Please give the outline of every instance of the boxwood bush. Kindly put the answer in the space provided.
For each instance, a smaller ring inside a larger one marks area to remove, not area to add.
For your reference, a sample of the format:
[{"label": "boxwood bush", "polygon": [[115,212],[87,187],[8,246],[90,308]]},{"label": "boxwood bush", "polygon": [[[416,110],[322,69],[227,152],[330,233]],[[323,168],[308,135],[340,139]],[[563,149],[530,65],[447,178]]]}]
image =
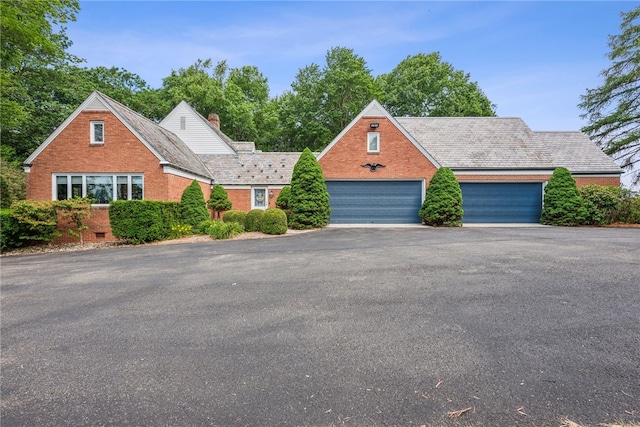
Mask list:
[{"label": "boxwood bush", "polygon": [[113,235],[118,238],[130,240],[131,242],[136,244],[146,242],[165,239],[169,238],[172,233],[171,227],[182,222],[179,215],[180,209],[179,203],[175,202],[154,201],[144,200],[120,200],[111,202],[109,209],[109,219]]},{"label": "boxwood bush", "polygon": [[260,209],[252,209],[246,214],[245,223],[245,231],[250,232],[260,231],[261,227],[261,219],[264,214],[264,210]]},{"label": "boxwood bush", "polygon": [[225,212],[223,217],[222,220],[227,223],[232,222],[234,222],[238,223],[244,227],[245,225],[245,221],[247,213],[243,211],[235,210],[230,210],[226,212]]},{"label": "boxwood bush", "polygon": [[260,229],[263,233],[273,235],[281,235],[287,233],[287,217],[286,213],[282,210],[277,208],[268,208],[264,213],[262,217],[260,225]]}]

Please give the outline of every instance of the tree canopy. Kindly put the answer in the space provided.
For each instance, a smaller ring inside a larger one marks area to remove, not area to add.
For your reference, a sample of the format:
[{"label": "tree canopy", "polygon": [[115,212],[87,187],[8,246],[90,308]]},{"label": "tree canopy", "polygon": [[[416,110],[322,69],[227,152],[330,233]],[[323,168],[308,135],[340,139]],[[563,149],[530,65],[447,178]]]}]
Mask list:
[{"label": "tree canopy", "polygon": [[[640,164],[640,6],[622,15],[621,34],[610,36],[608,44],[610,51],[607,56],[612,65],[600,73],[604,81],[599,87],[587,90],[586,94],[582,96],[579,106],[585,113],[580,117],[588,119],[589,124],[582,129],[608,154],[613,156],[624,167],[630,169]],[[640,183],[640,170],[637,170],[633,178],[634,183]]]},{"label": "tree canopy", "polygon": [[289,91],[270,98],[268,79],[254,66],[231,67],[223,60],[215,63],[210,59],[199,59],[188,67],[170,71],[159,88],[152,88],[139,76],[117,66],[88,68],[80,66],[82,60],[67,52],[72,43],[66,35],[64,25],[75,20],[80,7],[79,0],[58,0],[36,1],[7,0],[2,2],[0,51],[1,113],[0,117],[1,157],[14,165],[19,164],[60,125],[69,114],[94,90],[99,90],[152,120],[160,121],[181,101],[186,101],[205,117],[212,113],[219,114],[222,131],[234,140],[255,142],[257,148],[266,151],[301,151],[306,147],[320,151],[373,99],[379,99],[395,115],[493,115],[495,108],[466,74],[441,61],[439,54],[419,54],[404,60],[390,73],[375,78],[363,58],[347,47],[334,47],[328,50],[323,64],[311,64],[299,69]]},{"label": "tree canopy", "polygon": [[410,55],[389,73],[378,76],[377,80],[382,97],[381,101],[390,113],[395,116],[423,117],[430,116],[438,117],[455,116],[495,116],[495,107],[484,94],[476,82],[471,82],[469,74],[459,70],[455,70],[451,64],[442,61],[439,53]]}]

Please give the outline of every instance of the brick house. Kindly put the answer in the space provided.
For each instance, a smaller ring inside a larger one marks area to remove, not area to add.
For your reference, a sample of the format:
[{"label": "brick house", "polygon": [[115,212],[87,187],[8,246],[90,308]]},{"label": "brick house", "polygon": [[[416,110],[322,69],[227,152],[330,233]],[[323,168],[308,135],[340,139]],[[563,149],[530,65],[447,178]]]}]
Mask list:
[{"label": "brick house", "polygon": [[[332,210],[330,223],[419,223],[418,213],[428,182],[440,166],[451,167],[461,184],[463,195],[464,222],[539,222],[543,189],[555,167],[566,166],[580,184],[620,185],[621,169],[581,132],[534,132],[519,118],[472,117],[466,118],[430,118],[392,117],[375,99],[317,156],[327,182]],[[113,240],[108,219],[108,203],[113,200],[132,199],[179,201],[183,191],[195,178],[207,199],[213,184],[220,184],[227,190],[234,209],[245,210],[273,207],[281,189],[290,183],[292,171],[301,153],[265,153],[255,149],[254,142],[235,142],[221,132],[219,118],[213,113],[206,119],[183,101],[158,125],[102,93],[94,91],[24,162],[27,179],[27,198],[33,200],[52,200],[88,195],[97,201],[83,237],[85,241]]]},{"label": "brick house", "polygon": [[590,183],[619,186],[621,169],[581,132],[533,132],[520,118],[478,117],[397,117],[393,117],[376,101],[372,101],[318,156],[328,187],[332,211],[330,223],[419,223],[418,212],[424,198],[425,189],[436,170],[442,166],[451,168],[462,186],[464,223],[522,223],[539,222],[543,196],[543,188],[556,167],[566,167],[571,171],[579,186]]}]

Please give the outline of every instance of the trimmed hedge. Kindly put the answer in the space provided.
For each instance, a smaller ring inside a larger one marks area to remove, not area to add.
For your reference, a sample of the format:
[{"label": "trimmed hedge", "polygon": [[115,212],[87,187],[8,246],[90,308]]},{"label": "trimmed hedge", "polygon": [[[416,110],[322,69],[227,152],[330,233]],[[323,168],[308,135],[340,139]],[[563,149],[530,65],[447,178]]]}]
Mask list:
[{"label": "trimmed hedge", "polygon": [[244,229],[245,225],[245,222],[247,213],[243,211],[235,210],[230,210],[225,212],[223,217],[222,220],[226,223],[235,222],[243,226]]},{"label": "trimmed hedge", "polygon": [[246,214],[245,223],[245,230],[248,232],[260,231],[261,227],[261,221],[265,211],[261,209],[252,209]]},{"label": "trimmed hedge", "polygon": [[286,213],[282,210],[277,208],[268,208],[264,213],[261,220],[260,229],[263,233],[273,235],[281,235],[286,233],[288,228],[287,225],[287,217]]},{"label": "trimmed hedge", "polygon": [[207,202],[207,206],[217,213],[217,218],[219,219],[222,212],[230,210],[232,206],[232,202],[228,198],[228,194],[224,188],[219,184],[215,184],[211,192],[210,198]]},{"label": "trimmed hedge", "polygon": [[109,219],[113,235],[118,238],[130,240],[134,244],[158,240],[166,239],[170,237],[172,233],[171,227],[181,222],[180,213],[180,204],[176,202],[152,201],[144,200],[112,201],[109,207]]}]

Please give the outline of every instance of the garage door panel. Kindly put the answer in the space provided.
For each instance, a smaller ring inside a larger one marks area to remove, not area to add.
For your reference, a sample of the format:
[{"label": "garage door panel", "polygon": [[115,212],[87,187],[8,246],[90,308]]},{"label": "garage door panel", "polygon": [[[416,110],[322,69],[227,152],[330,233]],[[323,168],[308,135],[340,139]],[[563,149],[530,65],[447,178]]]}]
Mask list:
[{"label": "garage door panel", "polygon": [[422,183],[418,181],[327,181],[327,186],[330,196],[331,213],[330,222],[334,224],[347,223],[357,224],[362,223],[419,223],[418,211],[422,201]]},{"label": "garage door panel", "polygon": [[542,205],[542,183],[460,183],[463,196],[463,208],[464,212],[463,223],[535,223],[539,222]]}]

